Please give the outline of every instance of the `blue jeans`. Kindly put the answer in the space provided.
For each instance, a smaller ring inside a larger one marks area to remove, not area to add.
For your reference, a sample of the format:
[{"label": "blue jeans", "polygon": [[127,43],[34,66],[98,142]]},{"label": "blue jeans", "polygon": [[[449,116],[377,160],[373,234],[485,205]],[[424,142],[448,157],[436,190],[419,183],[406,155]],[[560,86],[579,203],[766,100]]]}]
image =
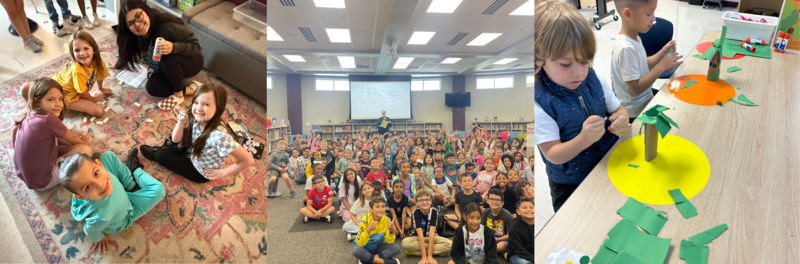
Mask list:
[{"label": "blue jeans", "polygon": [[510,263],[513,264],[531,264],[533,263],[525,259],[520,258],[518,255],[514,255],[509,258]]},{"label": "blue jeans", "polygon": [[372,263],[376,255],[382,259],[390,259],[401,252],[401,247],[397,244],[391,244],[381,243],[373,250],[369,250],[363,247],[355,246],[352,252],[353,255],[363,263]]},{"label": "blue jeans", "polygon": [[[50,18],[57,26],[58,22],[58,15],[55,8],[53,4],[53,0],[45,0],[46,8],[48,12]],[[66,23],[72,14],[68,8],[69,8],[67,0],[56,0],[62,11],[62,17],[65,21]]]}]

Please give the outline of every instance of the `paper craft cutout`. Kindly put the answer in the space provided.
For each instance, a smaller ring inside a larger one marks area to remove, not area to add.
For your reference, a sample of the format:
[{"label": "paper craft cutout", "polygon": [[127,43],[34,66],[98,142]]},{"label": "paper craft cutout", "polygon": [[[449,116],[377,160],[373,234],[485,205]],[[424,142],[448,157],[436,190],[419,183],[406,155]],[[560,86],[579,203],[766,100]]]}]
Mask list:
[{"label": "paper craft cutout", "polygon": [[680,250],[680,258],[686,260],[686,264],[707,264],[708,262],[709,246],[699,246],[695,245],[691,242],[686,240],[682,240]]},{"label": "paper craft cutout", "polygon": [[[620,252],[625,251],[644,264],[663,264],[666,257],[671,239],[666,238],[662,238],[642,232],[632,223],[625,219],[621,219],[607,234],[609,238],[604,244],[609,249],[615,252]],[[595,260],[598,260],[596,255]]]},{"label": "paper craft cutout", "polygon": [[644,136],[636,136],[626,140],[613,149],[609,157],[607,165],[607,171],[609,179],[615,187],[624,195],[646,204],[653,205],[671,205],[675,203],[668,190],[679,189],[685,196],[690,199],[700,193],[706,185],[710,177],[710,164],[707,157],[699,147],[686,139],[671,134],[659,140],[659,150],[658,157],[652,161],[636,169],[631,168],[627,164],[641,164],[645,154],[644,145]]},{"label": "paper craft cutout", "polygon": [[585,255],[584,256],[580,258],[579,263],[582,264],[589,264],[590,261],[590,257]]},{"label": "paper craft cutout", "polygon": [[600,247],[597,253],[592,259],[592,264],[609,264],[617,255],[617,253],[613,251],[606,246],[610,240],[611,239],[605,239],[603,243]]},{"label": "paper craft cutout", "polygon": [[685,219],[691,218],[697,215],[697,211],[696,209],[681,192],[680,189],[668,190],[668,192],[673,198],[675,202],[676,207]]},{"label": "paper craft cutout", "polygon": [[732,98],[729,98],[729,101],[740,105],[747,106],[759,106],[755,104],[751,104],[737,101]]},{"label": "paper craft cutout", "polygon": [[690,80],[689,82],[688,80],[684,86],[681,86],[682,90],[684,88],[686,88],[693,85],[697,83],[698,82],[694,80]]},{"label": "paper craft cutout", "polygon": [[635,168],[639,168],[641,166],[638,165],[628,164],[629,167]]},{"label": "paper craft cutout", "polygon": [[[701,43],[696,46],[696,50],[700,53],[697,57],[703,59],[702,56],[708,49],[714,46],[714,42],[712,41],[708,41],[710,42],[705,42]],[[738,54],[733,57],[730,57],[722,56],[722,60],[733,60],[740,59],[745,57],[746,56],[742,54]]]},{"label": "paper craft cutout", "polygon": [[579,263],[580,257],[589,257],[584,254],[576,251],[572,249],[561,245],[557,245],[555,249],[551,252],[544,264],[556,264],[575,263]]},{"label": "paper craft cutout", "polygon": [[[656,105],[647,110],[633,121],[639,121],[646,124],[654,124],[658,130],[661,135],[662,140],[671,129],[671,126],[680,127],[674,121],[662,112],[670,108],[665,106],[660,105]],[[641,126],[640,128],[640,136],[641,134]]]},{"label": "paper craft cutout", "polygon": [[620,251],[617,255],[611,262],[611,264],[643,264],[642,262],[637,259],[632,255],[625,251]]},{"label": "paper craft cutout", "polygon": [[666,223],[668,219],[660,215],[666,215],[666,213],[662,211],[657,211],[646,205],[634,199],[629,197],[627,202],[616,212],[624,218],[632,222],[640,227],[650,234],[656,236]]},{"label": "paper craft cutout", "polygon": [[753,102],[747,98],[744,94],[740,94],[737,98],[740,102],[741,101],[751,104],[754,104],[754,102]]},{"label": "paper craft cutout", "polygon": [[[732,41],[723,42],[722,56],[727,57],[733,57],[739,54],[756,57],[771,59],[771,49],[766,47],[757,48],[755,52],[751,52],[748,50],[740,46],[740,42]],[[715,45],[718,45],[720,39],[716,39],[714,42]]]},{"label": "paper craft cutout", "polygon": [[717,106],[718,104],[721,108],[723,105],[723,103],[721,101],[717,101]]},{"label": "paper craft cutout", "polygon": [[706,75],[694,74],[675,77],[673,80],[679,81],[681,85],[685,85],[688,81],[697,81],[691,87],[684,89],[669,90],[675,97],[684,102],[696,105],[707,106],[716,106],[716,101],[720,101],[726,103],[728,98],[736,96],[736,91],[734,87],[724,80],[708,81]]},{"label": "paper craft cutout", "polygon": [[737,66],[734,66],[732,67],[727,68],[727,72],[730,73],[741,70],[743,69]]},{"label": "paper craft cutout", "polygon": [[736,87],[736,90],[740,90],[740,87]]},{"label": "paper craft cutout", "polygon": [[689,238],[689,241],[695,245],[705,245],[710,243],[716,238],[724,231],[728,228],[727,224],[722,224],[693,236]]},{"label": "paper craft cutout", "polygon": [[696,54],[691,57],[701,58],[699,59],[705,59],[703,55],[704,54]]}]

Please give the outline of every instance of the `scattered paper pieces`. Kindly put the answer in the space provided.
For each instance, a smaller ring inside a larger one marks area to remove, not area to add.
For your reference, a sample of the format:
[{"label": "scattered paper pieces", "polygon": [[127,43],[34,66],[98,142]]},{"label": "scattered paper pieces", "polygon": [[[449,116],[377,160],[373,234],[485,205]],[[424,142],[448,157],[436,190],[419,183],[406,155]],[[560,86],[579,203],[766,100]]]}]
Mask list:
[{"label": "scattered paper pieces", "polygon": [[134,101],[134,105],[137,107],[141,107],[141,105],[139,103],[135,102]]},{"label": "scattered paper pieces", "polygon": [[710,243],[716,238],[724,231],[728,228],[727,224],[722,224],[693,236],[689,238],[690,242],[695,245],[705,245]]},{"label": "scattered paper pieces", "polygon": [[641,167],[638,165],[628,164],[628,167],[637,168]]},{"label": "scattered paper pieces", "polygon": [[108,107],[105,107],[104,111],[107,112],[110,110],[110,106],[106,106]]},{"label": "scattered paper pieces", "polygon": [[666,213],[662,211],[657,211],[646,205],[634,199],[629,197],[628,201],[616,212],[625,219],[629,220],[643,229],[650,234],[656,236],[666,223],[668,219],[661,215],[665,215]]},{"label": "scattered paper pieces", "polygon": [[687,82],[684,86],[680,87],[683,88],[681,89],[686,88],[695,84],[696,83],[698,82],[694,80],[689,80],[691,81],[687,81]]},{"label": "scattered paper pieces", "polygon": [[101,121],[97,121],[96,124],[101,125],[104,123]]},{"label": "scattered paper pieces", "polygon": [[88,121],[88,117],[85,116],[83,119],[83,123],[86,123]]},{"label": "scattered paper pieces", "polygon": [[705,56],[704,58],[703,54],[696,54],[692,56],[697,58],[704,59],[705,61]]},{"label": "scattered paper pieces", "polygon": [[[662,238],[642,232],[632,223],[625,219],[621,219],[608,233],[608,237],[601,247],[600,251],[591,262],[595,264],[602,263],[610,263],[618,255],[617,252],[625,251],[642,263],[650,264],[663,263],[669,249],[670,239]],[[612,252],[602,252],[608,250]]]},{"label": "scattered paper pieces", "polygon": [[[721,55],[725,57],[732,58],[737,54],[741,54],[743,55],[771,59],[771,55],[772,49],[768,46],[756,46],[756,51],[752,52],[740,46],[741,42],[731,41],[724,41]],[[718,45],[719,39],[714,40],[714,45]]]},{"label": "scattered paper pieces", "polygon": [[590,258],[585,254],[576,251],[570,248],[558,245],[550,254],[544,264],[562,264],[566,263],[581,264],[585,263],[588,264]]},{"label": "scattered paper pieces", "polygon": [[97,118],[94,116],[92,116],[90,120],[90,122],[95,122],[93,121]]},{"label": "scattered paper pieces", "polygon": [[740,87],[736,87],[736,90],[740,90]]},{"label": "scattered paper pieces", "polygon": [[717,101],[717,103],[715,103],[721,107],[723,106],[723,103],[721,101]]},{"label": "scattered paper pieces", "polygon": [[737,101],[732,98],[728,98],[728,100],[734,103],[745,106],[759,106],[755,104],[744,103],[746,102],[741,102]]},{"label": "scattered paper pieces", "polygon": [[104,119],[102,122],[105,123],[110,119],[107,117],[105,118]]},{"label": "scattered paper pieces", "polygon": [[730,73],[741,70],[743,69],[737,66],[734,66],[732,67],[727,68],[727,72]]},{"label": "scattered paper pieces", "polygon": [[620,251],[617,255],[611,262],[611,264],[643,264],[642,262],[637,259],[632,255],[625,251]]},{"label": "scattered paper pieces", "polygon": [[151,123],[154,121],[151,119],[146,119],[146,122]]},{"label": "scattered paper pieces", "polygon": [[676,207],[686,220],[697,215],[697,211],[696,209],[681,192],[680,189],[668,190],[669,193],[675,201]]},{"label": "scattered paper pieces", "polygon": [[674,81],[670,82],[670,88],[668,89],[675,91],[680,88],[680,81],[678,80],[672,80]]},{"label": "scattered paper pieces", "polygon": [[682,240],[680,250],[680,258],[686,260],[686,264],[708,264],[709,246],[699,246],[695,245],[691,242],[686,240]]},{"label": "scattered paper pieces", "polygon": [[737,100],[745,102],[750,104],[754,104],[754,102],[753,102],[747,98],[744,94],[740,94],[737,98]]},{"label": "scattered paper pieces", "polygon": [[137,72],[133,72],[126,70],[121,70],[117,72],[116,78],[122,82],[126,83],[134,87],[139,87],[147,78],[147,69],[149,68],[142,65],[136,65]]}]

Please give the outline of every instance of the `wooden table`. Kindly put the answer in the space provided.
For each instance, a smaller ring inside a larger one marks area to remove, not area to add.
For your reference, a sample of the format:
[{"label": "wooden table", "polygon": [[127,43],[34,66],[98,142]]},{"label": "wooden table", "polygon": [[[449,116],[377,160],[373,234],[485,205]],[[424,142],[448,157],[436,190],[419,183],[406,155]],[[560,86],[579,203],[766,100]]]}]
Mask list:
[{"label": "wooden table", "polygon": [[[657,236],[672,239],[666,263],[685,263],[679,256],[681,240],[726,222],[729,228],[710,244],[709,263],[800,263],[800,54],[788,52],[784,54],[772,53],[772,60],[747,56],[739,60],[722,60],[720,79],[727,81],[760,106],[748,107],[727,103],[723,106],[697,106],[682,102],[669,93],[668,81],[646,108],[659,104],[678,109],[667,114],[679,124],[680,129],[673,128],[670,133],[687,139],[702,149],[708,158],[711,168],[710,180],[704,189],[689,201],[698,209],[698,216],[685,220],[674,205],[650,205],[656,210],[665,211],[670,219]],[[593,257],[597,252],[607,233],[621,218],[616,212],[628,199],[610,183],[607,171],[609,152],[535,238],[535,263],[543,263],[556,246],[560,244]],[[708,62],[691,56],[699,53],[693,49],[673,77],[691,74],[707,74]],[[617,144],[638,134],[640,122],[635,122],[626,136],[622,137]],[[706,33],[700,42],[710,42],[719,37],[722,32],[715,30]],[[742,71],[730,73],[724,70],[732,66],[740,66]]]}]

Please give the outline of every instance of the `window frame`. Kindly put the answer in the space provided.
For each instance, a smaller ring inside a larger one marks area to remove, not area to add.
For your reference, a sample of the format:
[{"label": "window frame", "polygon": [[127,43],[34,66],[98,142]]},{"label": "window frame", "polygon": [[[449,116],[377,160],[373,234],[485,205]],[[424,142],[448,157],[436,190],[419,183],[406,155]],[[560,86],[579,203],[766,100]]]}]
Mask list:
[{"label": "window frame", "polygon": [[273,80],[272,76],[267,76],[267,90],[273,89],[274,88],[273,85]]},{"label": "window frame", "polygon": [[[412,86],[411,91],[414,92],[435,91],[441,91],[442,89],[442,78],[440,77],[422,77],[420,78],[412,78],[411,83],[412,83],[411,88]],[[438,81],[438,87],[435,89],[427,89],[425,85],[427,81],[435,81],[433,80]],[[422,90],[416,90],[412,87],[414,87],[413,82],[418,81],[422,82]]]},{"label": "window frame", "polygon": [[[350,83],[349,78],[325,77],[315,77],[315,91],[329,91],[342,92],[346,91],[349,92],[350,90]],[[318,81],[322,81],[329,81],[327,80],[331,81],[331,89],[319,89]],[[337,88],[337,82],[340,83],[343,81],[347,82],[347,85],[343,88]]]},{"label": "window frame", "polygon": [[535,74],[528,74],[526,78],[526,87],[534,87],[535,79]]},{"label": "window frame", "polygon": [[[478,76],[477,78],[476,76],[476,90],[483,90],[502,89],[507,89],[514,88],[514,84],[515,76],[513,75],[497,75],[499,76],[482,77]],[[501,79],[499,78],[510,78],[511,80],[511,86],[509,87],[497,87],[497,79]],[[477,83],[481,80],[489,80],[487,79],[492,79],[492,87],[488,88],[480,88],[479,84]]]}]

